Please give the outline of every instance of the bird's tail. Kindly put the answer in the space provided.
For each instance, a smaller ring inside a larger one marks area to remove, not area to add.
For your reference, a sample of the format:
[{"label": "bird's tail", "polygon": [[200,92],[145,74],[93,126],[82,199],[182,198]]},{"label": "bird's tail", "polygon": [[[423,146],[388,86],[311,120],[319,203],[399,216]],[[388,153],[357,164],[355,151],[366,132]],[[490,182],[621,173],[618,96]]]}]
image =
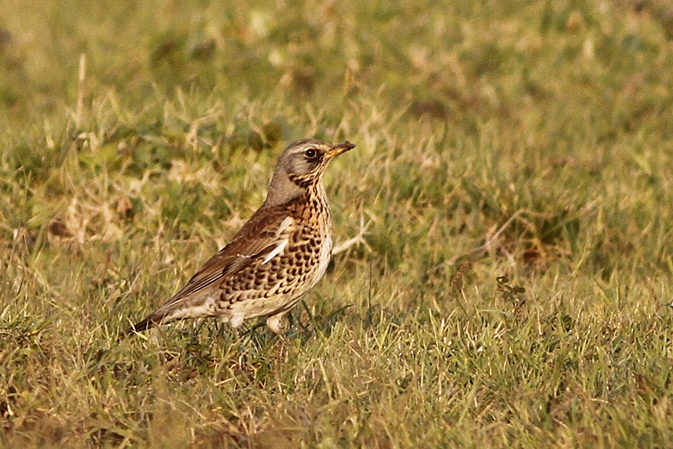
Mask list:
[{"label": "bird's tail", "polygon": [[157,320],[154,316],[155,315],[151,315],[139,322],[126,329],[123,333],[118,336],[120,340],[127,337],[154,327],[161,320]]},{"label": "bird's tail", "polygon": [[188,313],[191,309],[181,302],[177,302],[169,301],[144,319],[130,327],[120,334],[118,338],[120,340],[129,336],[163,324],[165,324],[188,317],[197,317]]}]

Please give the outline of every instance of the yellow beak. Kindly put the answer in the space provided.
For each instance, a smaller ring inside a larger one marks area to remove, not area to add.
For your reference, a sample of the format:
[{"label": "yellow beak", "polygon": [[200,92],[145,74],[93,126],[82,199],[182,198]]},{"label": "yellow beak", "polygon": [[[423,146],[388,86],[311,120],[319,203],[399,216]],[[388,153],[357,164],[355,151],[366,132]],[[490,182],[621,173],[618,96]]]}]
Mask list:
[{"label": "yellow beak", "polygon": [[333,146],[326,154],[327,158],[331,159],[356,147],[356,145],[347,141],[346,142],[339,144]]}]

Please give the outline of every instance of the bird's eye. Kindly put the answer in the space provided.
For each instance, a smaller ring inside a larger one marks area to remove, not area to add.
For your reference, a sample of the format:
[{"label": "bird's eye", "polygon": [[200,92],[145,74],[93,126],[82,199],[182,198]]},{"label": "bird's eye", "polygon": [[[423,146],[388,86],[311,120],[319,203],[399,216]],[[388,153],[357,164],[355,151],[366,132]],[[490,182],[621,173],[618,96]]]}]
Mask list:
[{"label": "bird's eye", "polygon": [[310,148],[305,151],[305,156],[310,159],[312,159],[316,157],[317,153],[316,149]]}]

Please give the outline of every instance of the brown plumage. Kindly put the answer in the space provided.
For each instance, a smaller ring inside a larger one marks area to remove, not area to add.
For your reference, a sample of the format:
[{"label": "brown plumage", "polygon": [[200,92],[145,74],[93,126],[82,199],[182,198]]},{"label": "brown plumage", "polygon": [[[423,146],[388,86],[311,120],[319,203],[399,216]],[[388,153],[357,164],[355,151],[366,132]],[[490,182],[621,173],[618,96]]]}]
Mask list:
[{"label": "brown plumage", "polygon": [[175,296],[143,320],[126,330],[123,335],[127,335],[184,318],[214,317],[237,328],[246,319],[268,315],[267,325],[275,334],[281,331],[280,321],[323,276],[331,257],[332,239],[331,215],[323,182],[324,171],[333,158],[355,147],[350,141],[335,146],[311,138],[291,143],[280,157],[264,202],[227,245],[208,261]]}]

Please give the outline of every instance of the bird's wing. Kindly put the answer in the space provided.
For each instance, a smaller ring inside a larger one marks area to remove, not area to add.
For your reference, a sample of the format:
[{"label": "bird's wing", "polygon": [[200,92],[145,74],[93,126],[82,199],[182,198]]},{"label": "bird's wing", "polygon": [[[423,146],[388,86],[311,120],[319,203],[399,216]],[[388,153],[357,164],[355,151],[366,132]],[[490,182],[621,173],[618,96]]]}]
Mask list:
[{"label": "bird's wing", "polygon": [[261,259],[261,263],[266,263],[276,256],[282,254],[285,247],[289,241],[295,220],[287,211],[275,211],[267,209],[263,214],[255,214],[234,237],[231,242],[210,259],[204,265],[179,292],[162,307],[165,307],[204,289],[226,277],[233,276],[242,269],[254,262]]}]

